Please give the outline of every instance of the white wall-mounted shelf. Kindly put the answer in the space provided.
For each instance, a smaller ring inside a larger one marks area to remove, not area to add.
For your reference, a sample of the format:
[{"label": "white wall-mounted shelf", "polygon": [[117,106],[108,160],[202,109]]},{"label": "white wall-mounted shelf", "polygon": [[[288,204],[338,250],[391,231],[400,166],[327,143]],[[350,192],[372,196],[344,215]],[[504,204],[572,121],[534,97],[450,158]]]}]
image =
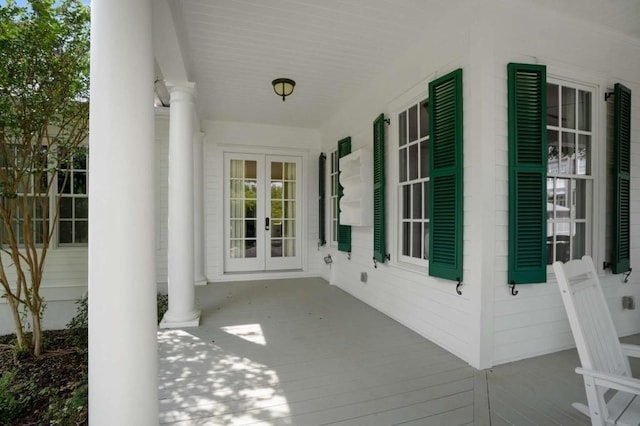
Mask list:
[{"label": "white wall-mounted shelf", "polygon": [[372,225],[373,213],[373,163],[372,154],[369,149],[363,148],[351,153],[339,159],[339,171],[340,169],[339,181],[343,188],[343,196],[340,202],[340,223],[345,225],[356,226],[368,226]]}]

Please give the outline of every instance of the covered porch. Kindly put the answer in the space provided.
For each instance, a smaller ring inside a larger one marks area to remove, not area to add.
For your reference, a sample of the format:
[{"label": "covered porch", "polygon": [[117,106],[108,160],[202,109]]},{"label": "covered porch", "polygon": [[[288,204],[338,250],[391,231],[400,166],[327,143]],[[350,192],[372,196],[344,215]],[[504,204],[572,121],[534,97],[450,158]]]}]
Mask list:
[{"label": "covered porch", "polygon": [[[579,362],[575,349],[515,362],[480,371],[404,326],[320,278],[219,283],[196,289],[197,306],[202,312],[201,327],[158,331],[160,368],[159,383],[160,423],[184,425],[244,425],[249,424],[294,425],[344,424],[379,425],[412,424],[480,425],[589,424],[587,419],[571,407],[571,402],[586,402],[582,378],[573,372]],[[624,339],[640,344],[640,335]],[[640,373],[640,365],[634,359],[633,370]]]}]

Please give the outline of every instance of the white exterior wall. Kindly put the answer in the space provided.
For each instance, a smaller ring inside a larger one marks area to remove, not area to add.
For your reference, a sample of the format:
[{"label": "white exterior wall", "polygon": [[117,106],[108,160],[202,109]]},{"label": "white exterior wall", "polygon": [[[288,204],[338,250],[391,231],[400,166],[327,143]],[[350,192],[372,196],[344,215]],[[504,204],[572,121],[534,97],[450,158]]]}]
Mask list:
[{"label": "white exterior wall", "polygon": [[[233,122],[207,121],[202,124],[202,130],[205,134],[204,141],[205,253],[206,275],[209,282],[283,277],[318,276],[321,259],[317,248],[318,234],[318,178],[319,132],[311,129]],[[243,273],[224,274],[223,191],[224,152],[285,155],[300,156],[302,160],[303,174],[303,196],[302,227],[306,240],[303,246],[302,271],[241,274]]]},{"label": "white exterior wall", "polygon": [[[495,144],[490,147],[495,153],[496,197],[495,258],[494,305],[494,333],[493,363],[497,364],[572,347],[574,343],[554,275],[549,271],[547,284],[518,285],[519,295],[511,296],[507,286],[508,214],[507,62],[537,63],[546,65],[548,76],[572,80],[597,86],[592,106],[597,109],[597,133],[594,138],[593,153],[596,177],[594,205],[596,209],[593,232],[594,240],[592,255],[597,268],[601,270],[605,247],[605,212],[606,194],[604,162],[605,157],[606,108],[604,93],[611,90],[618,81],[632,90],[631,183],[631,267],[638,268],[640,241],[640,43],[602,29],[531,7],[524,2],[497,0],[500,12],[495,15],[492,26],[493,36],[489,42],[495,49],[496,60],[491,71],[496,84]],[[616,327],[621,335],[640,332],[640,310],[621,310],[622,295],[631,295],[640,300],[640,276],[634,272],[627,284],[622,284],[622,275],[613,275],[609,271],[601,273],[601,280]]]},{"label": "white exterior wall", "polygon": [[[372,122],[382,111],[392,122],[386,129],[386,178],[387,252],[391,254],[391,261],[373,268],[373,227],[352,227],[352,249],[351,260],[334,246],[325,249],[334,259],[331,268],[323,266],[323,277],[358,298],[440,345],[473,365],[481,365],[480,344],[480,311],[478,301],[481,296],[485,262],[479,256],[483,233],[476,224],[486,206],[474,190],[480,177],[488,167],[473,160],[483,153],[478,148],[483,135],[481,99],[478,95],[478,83],[482,78],[483,64],[471,63],[477,56],[470,51],[470,40],[474,40],[484,31],[482,26],[473,23],[482,12],[471,2],[425,26],[423,40],[406,51],[398,61],[389,61],[388,73],[369,84],[363,92],[337,111],[334,117],[321,129],[323,151],[328,152],[334,149],[338,140],[351,135],[352,151],[364,147],[373,148]],[[427,268],[411,268],[398,263],[397,235],[399,231],[398,223],[397,164],[397,113],[426,96],[429,82],[458,68],[463,68],[464,162],[464,249],[463,253],[464,277],[461,297],[456,292],[456,282],[429,277]],[[368,280],[366,284],[360,282],[360,272],[367,272]],[[452,22],[456,22],[456,30],[451,32]]]}]

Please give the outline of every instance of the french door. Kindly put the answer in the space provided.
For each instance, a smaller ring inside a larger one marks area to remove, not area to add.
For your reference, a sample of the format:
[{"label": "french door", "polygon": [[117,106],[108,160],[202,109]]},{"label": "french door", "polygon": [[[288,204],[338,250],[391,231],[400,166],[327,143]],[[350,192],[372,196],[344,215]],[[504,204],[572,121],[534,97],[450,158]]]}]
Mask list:
[{"label": "french door", "polygon": [[301,161],[300,157],[226,153],[224,160],[225,168],[224,172],[225,186],[224,202],[225,220],[225,272],[241,272],[302,269],[301,250]]}]

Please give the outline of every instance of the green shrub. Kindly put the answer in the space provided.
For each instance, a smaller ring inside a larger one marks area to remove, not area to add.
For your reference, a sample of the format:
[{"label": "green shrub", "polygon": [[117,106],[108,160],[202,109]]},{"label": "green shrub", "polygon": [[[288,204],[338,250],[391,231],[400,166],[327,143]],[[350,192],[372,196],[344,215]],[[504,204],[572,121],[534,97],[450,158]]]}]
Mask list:
[{"label": "green shrub", "polygon": [[158,325],[162,319],[162,318],[168,309],[168,295],[158,293],[157,296],[157,317]]},{"label": "green shrub", "polygon": [[15,384],[16,371],[6,371],[0,378],[0,424],[9,424],[19,418],[29,405],[37,388],[36,383],[30,381],[25,383]]}]

